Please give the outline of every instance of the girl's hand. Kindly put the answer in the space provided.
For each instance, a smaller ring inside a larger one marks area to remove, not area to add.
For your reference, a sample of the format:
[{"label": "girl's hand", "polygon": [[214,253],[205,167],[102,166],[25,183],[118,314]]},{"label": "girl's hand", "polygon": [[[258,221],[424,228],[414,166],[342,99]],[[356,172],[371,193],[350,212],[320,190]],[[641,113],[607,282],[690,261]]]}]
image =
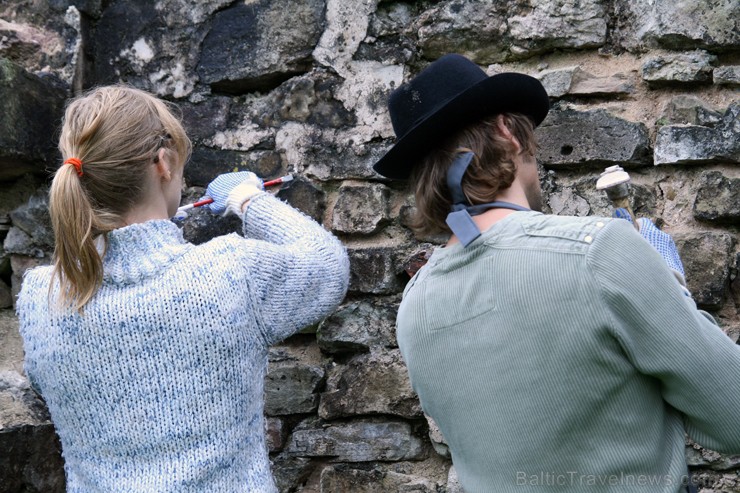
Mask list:
[{"label": "girl's hand", "polygon": [[206,195],[212,198],[213,202],[207,205],[213,213],[220,214],[230,213],[241,214],[243,204],[264,189],[262,180],[253,173],[249,171],[236,172],[223,174],[216,177],[208,186],[206,191]]}]

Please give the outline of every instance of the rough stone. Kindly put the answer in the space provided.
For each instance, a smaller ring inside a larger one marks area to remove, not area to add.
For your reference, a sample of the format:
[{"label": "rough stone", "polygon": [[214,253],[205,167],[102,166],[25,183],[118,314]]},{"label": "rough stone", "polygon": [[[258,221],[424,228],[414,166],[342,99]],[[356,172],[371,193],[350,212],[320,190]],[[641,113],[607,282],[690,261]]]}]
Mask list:
[{"label": "rough stone", "polygon": [[649,151],[650,145],[647,129],[644,124],[631,122],[614,116],[603,110],[578,111],[570,109],[552,111],[536,131],[538,142],[538,150],[537,161],[549,168],[561,169],[583,166],[604,167],[616,164],[631,166],[649,164],[650,155]]},{"label": "rough stone", "polygon": [[48,192],[45,188],[38,191],[30,197],[28,201],[11,212],[10,217],[13,226],[19,228],[31,238],[32,244],[36,247],[47,251],[53,249],[54,245],[54,239],[49,212],[49,203]]},{"label": "rough stone", "polygon": [[[0,279],[0,309],[12,308],[13,304],[13,298],[10,286]],[[2,340],[1,336],[0,340]]]},{"label": "rough stone", "polygon": [[16,179],[26,173],[43,173],[45,165],[51,167],[58,154],[53,137],[62,114],[66,95],[65,91],[53,86],[41,78],[26,71],[18,65],[0,58],[0,99],[3,103],[3,109],[0,113],[0,182]]},{"label": "rough stone", "polygon": [[697,304],[701,307],[709,310],[716,309],[722,304],[730,279],[730,266],[732,262],[732,250],[735,241],[732,234],[721,232],[706,231],[704,232],[678,233],[673,236],[685,269],[687,286]]},{"label": "rough stone", "polygon": [[325,0],[282,0],[276,1],[258,0],[247,3],[238,3],[219,12],[214,16],[210,30],[204,40],[200,61],[196,71],[203,82],[210,84],[214,90],[235,93],[262,91],[273,88],[294,75],[305,72],[309,69],[312,51],[318,42],[324,27]]},{"label": "rough stone", "polygon": [[245,152],[226,150],[216,150],[202,147],[198,147],[193,152],[193,156],[190,163],[185,167],[184,176],[186,183],[190,186],[206,187],[218,174],[236,171],[252,171],[264,180],[276,178],[285,174],[286,169],[279,153],[269,150],[256,150]]},{"label": "rough stone", "polygon": [[29,235],[19,228],[15,227],[11,227],[4,241],[3,246],[4,252],[7,254],[16,254],[28,256],[36,258],[43,258],[48,256],[48,253],[43,249],[38,247],[34,244],[33,239]]},{"label": "rough stone", "polygon": [[[232,103],[231,98],[220,96],[215,96],[198,103],[183,102],[179,106],[182,114],[183,124],[190,139],[196,144],[213,137],[215,133],[226,130],[228,122],[229,113]],[[190,167],[194,164],[191,160]]]},{"label": "rough stone", "polygon": [[298,457],[293,457],[285,453],[282,453],[276,457],[271,459],[272,473],[273,473],[278,491],[283,492],[295,491],[306,482],[313,471],[315,467],[315,462],[308,458]]},{"label": "rough stone", "polygon": [[396,65],[405,64],[411,61],[415,52],[414,43],[406,29],[412,22],[416,14],[414,6],[406,4],[397,3],[385,4],[381,3],[372,17],[368,29],[367,36],[360,45],[355,55],[356,60],[371,60],[379,62],[385,65]]},{"label": "rough stone", "polygon": [[608,96],[623,96],[634,92],[634,87],[627,75],[619,73],[608,77],[597,77],[576,66],[543,72],[538,77],[542,83],[548,95],[552,98],[559,98],[565,96],[597,97]]},{"label": "rough stone", "polygon": [[446,493],[464,493],[462,486],[459,481],[457,473],[454,467],[455,466],[451,466],[448,472],[448,479],[446,489]]},{"label": "rough stone", "polygon": [[18,332],[18,322],[13,310],[0,310],[0,393],[0,479],[0,492],[60,493],[64,491],[64,477],[60,447],[44,403],[32,389],[26,377],[22,374],[23,358],[22,340]]},{"label": "rough stone", "polygon": [[[613,212],[613,207],[605,192],[596,190],[595,186],[598,174],[594,174],[576,178],[563,176],[559,173],[549,171],[543,183],[543,196],[549,212],[558,215],[573,215],[580,216],[593,215],[609,217]],[[638,183],[633,180],[630,184],[629,188],[632,207],[637,215],[643,217],[655,217],[657,213],[657,197],[659,193],[653,185],[645,185]]]},{"label": "rough stone", "polygon": [[716,110],[704,101],[695,96],[689,95],[679,95],[672,98],[666,105],[658,121],[659,126],[670,124],[683,124],[709,126],[713,126],[722,121],[723,114]]},{"label": "rough stone", "polygon": [[294,177],[294,179],[281,187],[276,196],[285,201],[293,207],[303,212],[318,222],[322,223],[325,210],[326,200],[326,195],[321,189],[317,187],[310,181],[301,177]]},{"label": "rough stone", "polygon": [[348,130],[325,129],[296,123],[288,123],[280,128],[276,136],[276,150],[285,152],[288,162],[304,170],[306,175],[322,181],[352,179],[381,178],[371,167],[385,154],[389,147],[387,143],[365,142],[364,137]]},{"label": "rough stone", "polygon": [[434,245],[429,243],[421,243],[414,248],[403,263],[403,271],[411,278],[427,263],[434,251]]},{"label": "rough stone", "polygon": [[660,47],[673,50],[679,50],[701,48],[719,51],[732,49],[740,43],[740,32],[737,28],[736,20],[740,15],[740,5],[734,0],[699,0],[687,2],[676,2],[672,0],[654,0],[650,2],[637,2],[626,0],[619,0],[615,9],[623,18],[621,44],[630,50],[641,51],[649,48]]},{"label": "rough stone", "polygon": [[20,291],[22,283],[23,276],[28,269],[43,265],[48,265],[50,262],[50,257],[39,258],[15,254],[10,254],[10,260],[12,272],[11,281],[11,293],[14,301]]},{"label": "rough stone", "polygon": [[296,122],[305,123],[323,128],[339,128],[356,124],[354,114],[346,109],[340,100],[336,99],[335,94],[341,85],[342,79],[322,71],[314,71],[306,75],[294,77],[281,85],[272,93],[273,100],[271,108],[277,108],[276,112],[280,122]]},{"label": "rough stone", "polygon": [[401,290],[402,286],[396,272],[394,255],[396,251],[396,247],[354,247],[349,245],[347,249],[350,261],[350,272],[349,291],[376,294],[391,294]]},{"label": "rough stone", "polygon": [[4,0],[0,5],[0,57],[9,59],[54,85],[58,85],[65,90],[74,83],[74,78],[80,74],[83,67],[82,39],[81,32],[87,24],[88,17],[81,16],[80,9],[89,14],[86,4],[94,2],[75,1],[73,6],[68,0],[47,2],[35,2],[27,0]]},{"label": "rough stone", "polygon": [[[159,0],[156,6],[160,14],[167,24],[171,27],[202,23],[210,18],[215,13],[233,2],[230,0],[200,0],[196,3],[189,0]],[[93,0],[99,2],[100,0]]]},{"label": "rough stone", "polygon": [[514,15],[508,19],[509,33],[512,39],[511,54],[528,57],[534,54],[555,49],[576,49],[595,48],[603,45],[606,39],[607,23],[602,0],[536,0],[530,3],[530,10],[520,15]]},{"label": "rough stone", "polygon": [[740,65],[735,65],[733,66],[728,66],[716,67],[713,71],[713,83],[719,85],[736,86],[740,85]]},{"label": "rough stone", "polygon": [[327,383],[326,392],[322,393],[318,416],[325,419],[334,419],[356,415],[380,414],[395,415],[408,418],[416,418],[422,415],[419,399],[411,387],[407,370],[398,349],[384,352],[373,352],[356,356],[347,364],[333,368]]},{"label": "rough stone", "polygon": [[[427,59],[434,60],[447,53],[460,53],[481,64],[500,62],[510,57],[505,14],[493,4],[485,5],[481,0],[461,3],[446,0],[425,11],[416,13],[416,20],[408,30],[418,33],[418,46]],[[475,25],[475,29],[469,28]]]},{"label": "rough stone", "polygon": [[367,39],[367,30],[372,12],[377,7],[378,1],[355,0],[343,2],[328,2],[326,15],[327,26],[313,54],[314,59],[320,64],[334,71],[342,77],[343,81],[336,91],[335,96],[347,110],[353,113],[357,121],[348,138],[356,145],[360,143],[368,145],[379,137],[388,138],[393,136],[389,115],[385,109],[388,93],[402,82],[404,67],[397,65],[389,65],[374,61],[357,60],[353,57],[363,39]]},{"label": "rough stone", "polygon": [[463,2],[447,0],[421,13],[410,29],[418,32],[418,44],[426,58],[435,59],[449,52],[461,53],[481,64],[488,64],[526,58],[552,49],[571,49],[592,48],[600,46],[605,42],[607,28],[602,4],[599,0],[577,1],[573,0],[545,1],[513,4],[499,3],[482,0]]},{"label": "rough stone", "polygon": [[713,66],[718,57],[702,51],[696,51],[691,53],[663,55],[649,58],[642,66],[642,77],[649,85],[654,87],[679,84],[690,84],[711,82]]},{"label": "rough stone", "polygon": [[[241,234],[242,230],[242,221],[237,215],[227,215],[225,216],[213,214],[206,206],[189,210],[186,218],[182,220],[173,220],[182,230],[184,239],[189,242],[197,245],[204,243],[217,236],[228,234],[234,232]],[[194,202],[201,198],[204,194],[205,190],[201,188],[195,188],[189,190],[183,198],[181,204],[185,204]]]},{"label": "rough stone", "polygon": [[434,449],[439,455],[446,458],[450,458],[451,456],[448,445],[439,427],[433,418],[425,414],[426,419],[429,427],[429,431],[428,435]]},{"label": "rough stone", "polygon": [[335,232],[351,234],[355,233],[368,234],[375,232],[379,227],[389,219],[389,205],[390,189],[383,184],[374,183],[370,184],[344,184],[340,187],[338,197],[332,212],[332,228]]},{"label": "rough stone", "polygon": [[706,171],[701,175],[693,208],[694,217],[700,220],[719,223],[740,224],[740,179],[726,177],[719,171]]},{"label": "rough stone", "polygon": [[271,361],[265,380],[265,414],[273,416],[313,412],[318,408],[319,398],[318,390],[324,381],[325,372],[321,366],[292,361],[275,363]]},{"label": "rough stone", "polygon": [[320,484],[320,493],[385,493],[389,492],[410,493],[434,493],[438,491],[437,484],[422,477],[389,471],[376,467],[369,470],[355,468],[346,464],[339,464],[324,468],[321,473]]},{"label": "rough stone", "polygon": [[697,444],[692,442],[686,448],[686,455],[687,465],[691,467],[700,467],[723,471],[740,467],[740,455],[723,455],[715,451],[701,447]]},{"label": "rough stone", "polygon": [[0,372],[14,372],[20,375],[23,373],[23,346],[22,339],[18,331],[19,325],[17,317],[13,310],[0,310],[0,339],[3,343],[0,347]]},{"label": "rough stone", "polygon": [[89,42],[93,51],[94,67],[92,75],[97,83],[105,84],[123,81],[161,96],[186,97],[193,93],[197,82],[195,67],[199,56],[200,42],[205,35],[204,24],[190,23],[190,12],[194,10],[191,2],[112,2],[104,9],[100,18],[91,31]]},{"label": "rough stone", "polygon": [[344,462],[393,461],[419,459],[424,457],[426,452],[421,440],[414,435],[410,423],[403,421],[379,420],[364,419],[347,422],[324,422],[310,418],[297,426],[294,430],[286,450],[290,457],[331,457],[335,461]]},{"label": "rough stone", "polygon": [[654,164],[663,164],[689,163],[693,164],[718,162],[723,163],[740,163],[740,107],[740,103],[732,103],[720,121],[713,127],[709,127],[694,125],[668,125],[661,127],[658,131],[655,143]]},{"label": "rough stone", "polygon": [[333,354],[351,352],[366,352],[375,347],[397,347],[397,342],[395,336],[395,320],[397,312],[398,302],[395,298],[374,298],[348,302],[343,305],[320,324],[317,334],[318,344],[323,351]]},{"label": "rough stone", "polygon": [[285,446],[287,435],[287,430],[284,422],[282,419],[273,417],[266,417],[265,422],[265,428],[266,444],[269,452],[271,453],[280,451]]},{"label": "rough stone", "polygon": [[723,493],[730,492],[734,493],[740,489],[740,473],[729,471],[715,471],[708,469],[693,469],[691,472],[691,479],[694,484],[700,485],[700,493]]},{"label": "rough stone", "polygon": [[0,56],[28,69],[37,70],[52,63],[63,54],[65,45],[64,39],[58,33],[48,29],[42,29],[25,23],[9,22],[0,17]]}]

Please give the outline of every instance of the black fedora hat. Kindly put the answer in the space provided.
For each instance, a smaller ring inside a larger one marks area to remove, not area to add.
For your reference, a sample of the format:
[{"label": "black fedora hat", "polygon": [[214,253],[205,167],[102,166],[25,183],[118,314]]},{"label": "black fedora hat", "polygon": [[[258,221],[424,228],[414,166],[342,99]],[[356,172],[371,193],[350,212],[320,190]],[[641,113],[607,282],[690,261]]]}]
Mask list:
[{"label": "black fedora hat", "polygon": [[540,81],[528,75],[517,73],[502,73],[489,77],[478,65],[461,55],[448,54],[433,62],[413,79],[391,93],[388,106],[394,131],[397,137],[396,143],[374,166],[374,170],[387,178],[398,179],[407,179],[415,163],[425,157],[441,140],[467,125],[487,116],[509,112],[521,113],[529,117],[537,127],[545,118],[549,110],[549,98]]}]

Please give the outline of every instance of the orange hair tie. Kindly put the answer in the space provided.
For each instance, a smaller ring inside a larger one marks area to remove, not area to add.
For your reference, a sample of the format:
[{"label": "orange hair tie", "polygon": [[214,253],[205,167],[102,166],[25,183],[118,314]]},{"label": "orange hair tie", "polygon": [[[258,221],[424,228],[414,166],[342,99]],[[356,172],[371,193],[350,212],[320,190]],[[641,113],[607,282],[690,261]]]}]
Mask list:
[{"label": "orange hair tie", "polygon": [[82,165],[82,161],[77,158],[69,158],[63,162],[65,163],[63,164],[70,164],[74,166],[79,177],[83,177]]}]

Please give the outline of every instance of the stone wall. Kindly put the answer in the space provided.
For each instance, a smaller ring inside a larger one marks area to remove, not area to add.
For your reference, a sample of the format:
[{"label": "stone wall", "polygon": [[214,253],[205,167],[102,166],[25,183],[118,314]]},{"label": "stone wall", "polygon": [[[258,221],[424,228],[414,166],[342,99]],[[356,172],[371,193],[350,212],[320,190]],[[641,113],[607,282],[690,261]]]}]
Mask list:
[{"label": "stone wall", "polygon": [[[65,99],[92,85],[126,82],[178,103],[196,149],[186,170],[183,203],[195,199],[214,175],[231,170],[251,170],[268,179],[290,172],[298,178],[277,195],[323,223],[346,243],[351,259],[351,286],[346,301],[330,318],[271,349],[266,388],[267,431],[275,476],[282,492],[460,492],[442,436],[423,414],[408,381],[395,338],[394,319],[403,285],[440,238],[416,238],[406,226],[414,203],[401,185],[386,181],[372,171],[373,162],[391,145],[393,134],[385,108],[387,93],[444,53],[458,52],[469,56],[490,73],[515,70],[541,78],[551,96],[553,110],[538,131],[547,213],[583,215],[611,215],[607,199],[593,187],[603,167],[620,164],[632,174],[635,211],[656,221],[675,238],[686,267],[689,287],[699,305],[713,313],[730,338],[738,340],[740,296],[738,230],[740,223],[740,3],[734,0],[654,1],[602,0],[433,0],[409,2],[369,0],[53,0],[3,0],[0,11],[0,304],[5,310],[0,316],[0,493],[64,491],[58,444],[43,403],[31,392],[22,373],[22,350],[11,306],[26,268],[49,262],[52,245],[45,195],[49,174],[59,163],[54,140]],[[740,491],[740,456],[723,456],[688,442],[685,454],[706,492]],[[236,228],[237,222],[197,210],[183,225],[186,237],[197,244]]]}]

